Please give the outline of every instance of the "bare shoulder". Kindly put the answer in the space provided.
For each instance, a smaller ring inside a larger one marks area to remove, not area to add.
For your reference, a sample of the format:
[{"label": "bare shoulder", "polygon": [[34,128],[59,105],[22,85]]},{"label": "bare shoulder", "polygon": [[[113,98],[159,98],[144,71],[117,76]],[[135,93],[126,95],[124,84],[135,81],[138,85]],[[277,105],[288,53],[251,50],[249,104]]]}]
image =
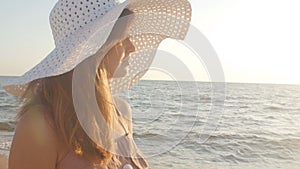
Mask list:
[{"label": "bare shoulder", "polygon": [[57,140],[55,132],[50,126],[41,110],[36,108],[32,108],[21,118],[17,125],[10,152],[9,161],[9,169],[35,169],[39,168],[50,169],[55,169],[56,162],[57,158]]}]

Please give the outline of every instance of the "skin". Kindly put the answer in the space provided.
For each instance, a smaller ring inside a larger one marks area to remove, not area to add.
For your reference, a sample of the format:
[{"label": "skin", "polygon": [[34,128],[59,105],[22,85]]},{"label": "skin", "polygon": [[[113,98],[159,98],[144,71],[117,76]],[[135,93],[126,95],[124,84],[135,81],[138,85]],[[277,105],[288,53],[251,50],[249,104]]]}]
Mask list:
[{"label": "skin", "polygon": [[[10,152],[9,161],[9,169],[55,169],[56,165],[58,161],[62,160],[69,151],[66,147],[59,138],[54,130],[50,127],[49,123],[45,118],[43,110],[33,107],[30,111],[25,114],[20,120],[16,128]],[[118,44],[110,50],[104,59],[104,63],[107,69],[109,74],[109,78],[115,77],[117,75],[118,77],[126,75],[126,68],[128,65],[129,54],[135,51],[135,48],[131,41],[127,38]],[[129,129],[132,135],[131,111],[129,105],[123,100],[118,98],[114,100],[118,106],[117,107],[121,109],[122,115],[126,117],[125,120]],[[118,130],[122,131],[120,124],[117,124]]]},{"label": "skin", "polygon": [[129,55],[134,52],[136,51],[135,47],[132,43],[129,38],[126,38],[126,39],[119,43],[112,49],[109,51],[103,61],[109,73],[108,78],[117,77],[122,77],[126,75],[126,69],[129,64],[128,59],[129,61]]}]

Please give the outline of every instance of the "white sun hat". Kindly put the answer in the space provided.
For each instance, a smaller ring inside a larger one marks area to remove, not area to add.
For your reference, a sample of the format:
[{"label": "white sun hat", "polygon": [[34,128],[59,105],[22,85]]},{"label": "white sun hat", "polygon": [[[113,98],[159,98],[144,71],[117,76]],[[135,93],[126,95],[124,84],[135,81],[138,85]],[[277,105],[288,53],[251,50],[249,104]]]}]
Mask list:
[{"label": "white sun hat", "polygon": [[91,56],[97,53],[98,50],[104,46],[115,24],[123,10],[126,8],[133,12],[134,18],[129,28],[128,36],[136,48],[136,52],[132,53],[130,57],[127,75],[123,77],[113,78],[109,81],[112,93],[117,93],[127,89],[136,83],[146,72],[149,68],[155,55],[157,48],[163,39],[167,38],[180,39],[184,38],[190,25],[191,15],[191,8],[190,3],[186,0],[125,0],[123,3],[116,0],[59,0],[55,5],[50,14],[50,23],[55,44],[55,48],[39,63],[20,77],[7,82],[3,87],[10,94],[21,97],[24,93],[30,81],[63,74],[73,69],[80,63]]}]

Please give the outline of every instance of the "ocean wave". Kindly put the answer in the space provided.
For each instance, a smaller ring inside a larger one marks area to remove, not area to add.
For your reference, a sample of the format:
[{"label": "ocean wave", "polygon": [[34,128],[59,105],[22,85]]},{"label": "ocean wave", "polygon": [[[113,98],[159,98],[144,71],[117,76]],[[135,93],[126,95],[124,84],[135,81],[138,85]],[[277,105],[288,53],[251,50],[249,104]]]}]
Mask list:
[{"label": "ocean wave", "polygon": [[0,150],[5,151],[9,151],[11,147],[11,142],[3,142],[1,143],[0,144]]},{"label": "ocean wave", "polygon": [[231,95],[227,95],[226,98],[227,101],[232,100],[236,100],[234,101],[239,100],[237,101],[244,100],[242,101],[249,100],[255,100],[256,98],[250,95],[240,95],[242,96],[238,95],[237,96]]},{"label": "ocean wave", "polygon": [[187,114],[184,114],[180,112],[168,112],[168,115],[175,117],[188,117]]},{"label": "ocean wave", "polygon": [[200,103],[207,103],[212,101],[212,99],[213,98],[204,96],[199,98]]},{"label": "ocean wave", "polygon": [[204,137],[208,137],[210,141],[218,140],[222,139],[221,140],[225,139],[226,140],[230,140],[235,139],[233,140],[247,139],[251,140],[262,139],[267,139],[265,138],[264,137],[253,134],[245,134],[229,133],[210,133],[212,134],[204,133],[202,134],[195,132],[190,134],[195,135],[199,137],[200,135]]},{"label": "ocean wave", "polygon": [[221,155],[220,155],[222,160],[228,162],[235,164],[238,164],[242,162],[245,163],[249,162],[250,161],[244,158],[238,157],[237,155],[233,154],[223,154]]},{"label": "ocean wave", "polygon": [[284,107],[280,106],[268,106],[263,108],[266,110],[278,111],[282,110],[281,111],[283,110],[290,111],[300,111],[300,108],[298,107],[292,107],[288,106]]},{"label": "ocean wave", "polygon": [[143,132],[145,133],[133,133],[133,136],[136,137],[140,138],[144,138],[157,137],[155,138],[163,139],[167,137],[165,136],[160,134],[148,132]]},{"label": "ocean wave", "polygon": [[299,154],[300,152],[300,138],[285,138],[287,139],[282,139],[278,141],[279,144],[283,146],[284,146],[290,150],[297,151],[298,151]]},{"label": "ocean wave", "polygon": [[15,108],[16,106],[17,105],[11,104],[0,104],[0,108]]},{"label": "ocean wave", "polygon": [[6,92],[2,91],[0,91],[0,97],[7,97],[8,95]]},{"label": "ocean wave", "polygon": [[[200,133],[192,131],[188,135],[187,139],[185,142],[189,144],[199,145],[202,144],[218,144],[222,145],[231,144],[232,146],[243,145],[254,145],[258,144],[260,145],[265,143],[271,145],[277,145],[281,143],[279,142],[294,142],[292,143],[299,142],[299,146],[300,144],[300,140],[289,139],[285,139],[281,140],[282,139],[270,137],[266,135],[248,134],[227,133],[210,133],[212,134],[206,133]],[[204,140],[202,138],[208,138]]]},{"label": "ocean wave", "polygon": [[[227,139],[221,139],[219,136],[220,140],[212,140],[211,138],[204,142],[199,142],[194,138],[189,137],[182,141],[180,145],[186,149],[190,149],[196,152],[197,154],[200,153],[210,154],[212,156],[207,156],[207,161],[222,162],[233,164],[259,163],[265,163],[272,164],[264,160],[269,158],[269,161],[279,161],[283,163],[289,161],[295,161],[299,160],[299,156],[296,155],[300,153],[300,139],[296,138],[285,139],[280,141],[278,140],[250,139],[248,138],[255,138],[258,136],[248,136],[247,138],[239,139],[238,138],[232,139],[228,139],[229,138],[227,135]],[[217,137],[216,135],[212,137]]]},{"label": "ocean wave", "polygon": [[14,131],[16,124],[16,123],[12,121],[7,121],[9,122],[0,122],[0,130],[7,131]]},{"label": "ocean wave", "polygon": [[270,110],[284,110],[285,108],[284,107],[276,106],[269,106],[265,107],[265,109]]}]

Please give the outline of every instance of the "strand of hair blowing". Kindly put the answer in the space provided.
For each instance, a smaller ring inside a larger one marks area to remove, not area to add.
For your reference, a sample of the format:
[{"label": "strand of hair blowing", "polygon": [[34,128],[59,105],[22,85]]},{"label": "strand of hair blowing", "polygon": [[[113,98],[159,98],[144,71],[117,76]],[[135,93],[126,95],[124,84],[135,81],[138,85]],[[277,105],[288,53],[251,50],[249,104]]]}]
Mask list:
[{"label": "strand of hair blowing", "polygon": [[[58,138],[62,140],[70,150],[74,151],[75,153],[84,157],[95,165],[104,166],[108,164],[112,157],[112,153],[106,150],[112,150],[113,148],[111,133],[107,131],[101,131],[101,127],[95,127],[93,132],[102,132],[102,144],[104,144],[106,149],[103,148],[90,139],[81,126],[79,122],[73,105],[72,94],[72,75],[73,71],[57,76],[44,78],[30,82],[24,95],[30,95],[31,97],[25,101],[18,114],[16,119],[20,119],[23,115],[34,107],[41,107],[49,125],[56,131]],[[106,125],[112,127],[112,118],[115,110],[112,99],[112,96],[110,92],[106,69],[103,67],[98,68],[95,81],[95,89],[97,102],[100,110],[106,121]],[[81,93],[85,91],[77,91]]]}]

